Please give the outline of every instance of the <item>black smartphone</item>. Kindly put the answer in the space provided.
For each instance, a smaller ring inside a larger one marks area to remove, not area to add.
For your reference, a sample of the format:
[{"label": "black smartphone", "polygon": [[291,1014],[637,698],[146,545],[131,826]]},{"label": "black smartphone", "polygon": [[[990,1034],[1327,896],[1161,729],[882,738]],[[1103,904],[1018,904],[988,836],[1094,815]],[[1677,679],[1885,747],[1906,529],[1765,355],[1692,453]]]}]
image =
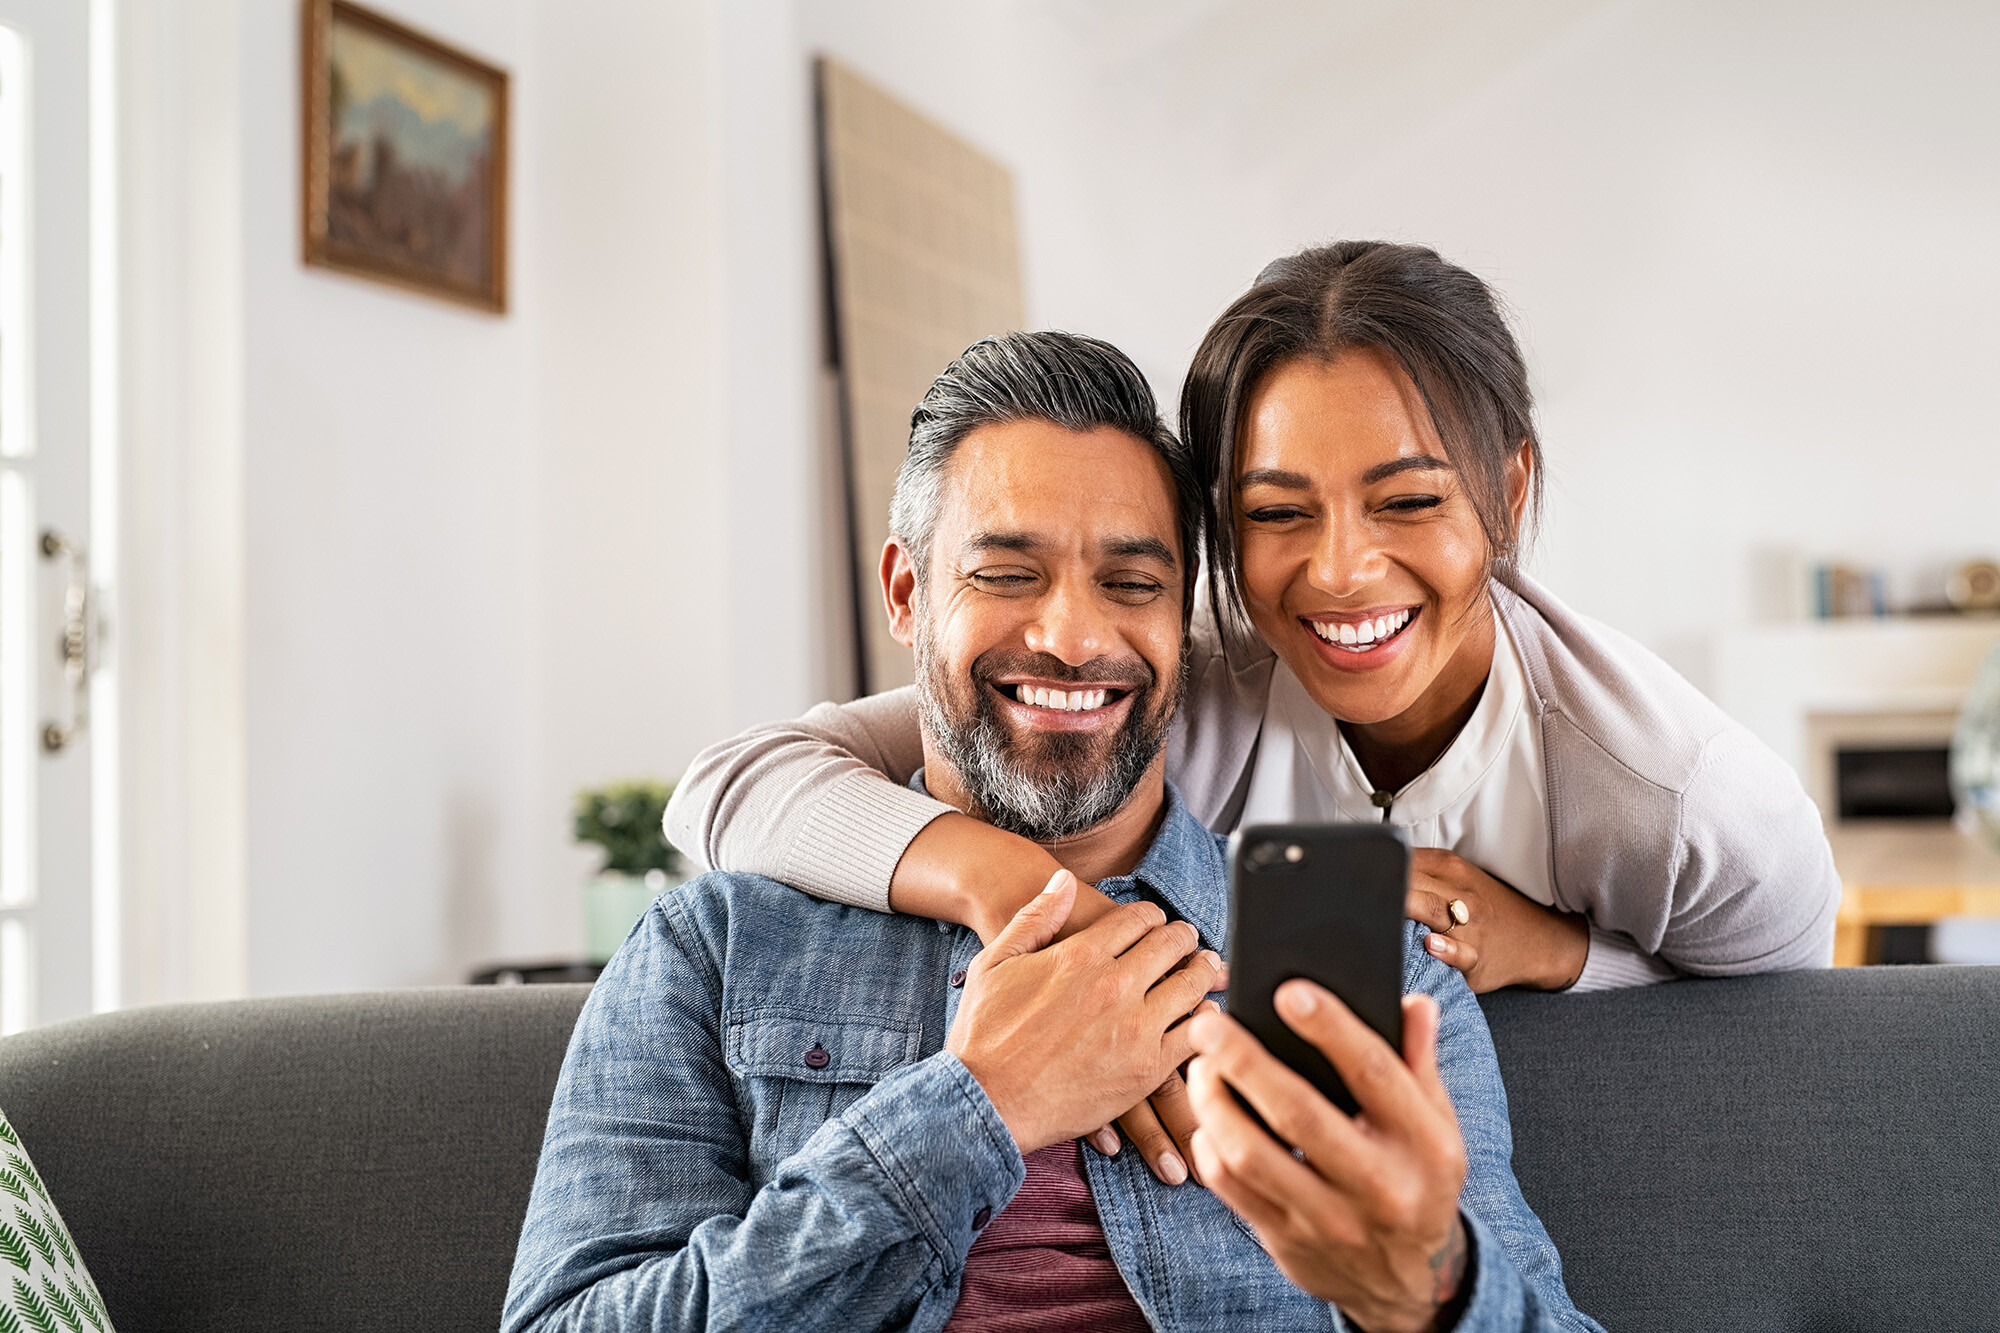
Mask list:
[{"label": "black smartphone", "polygon": [[1300,976],[1326,987],[1395,1049],[1401,1051],[1405,904],[1409,870],[1409,850],[1397,831],[1379,824],[1261,825],[1238,830],[1230,839],[1229,1012],[1279,1058],[1350,1115],[1359,1108],[1329,1060],[1285,1025],[1273,1008],[1273,993],[1284,981]]}]

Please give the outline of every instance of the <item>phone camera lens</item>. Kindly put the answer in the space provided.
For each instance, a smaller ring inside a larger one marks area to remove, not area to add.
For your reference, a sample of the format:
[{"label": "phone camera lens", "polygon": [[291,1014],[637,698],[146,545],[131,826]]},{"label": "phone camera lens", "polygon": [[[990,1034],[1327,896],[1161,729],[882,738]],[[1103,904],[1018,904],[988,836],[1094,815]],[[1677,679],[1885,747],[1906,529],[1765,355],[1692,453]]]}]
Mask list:
[{"label": "phone camera lens", "polygon": [[1287,862],[1296,864],[1304,858],[1304,849],[1299,845],[1293,844],[1287,846],[1284,850],[1284,858]]}]

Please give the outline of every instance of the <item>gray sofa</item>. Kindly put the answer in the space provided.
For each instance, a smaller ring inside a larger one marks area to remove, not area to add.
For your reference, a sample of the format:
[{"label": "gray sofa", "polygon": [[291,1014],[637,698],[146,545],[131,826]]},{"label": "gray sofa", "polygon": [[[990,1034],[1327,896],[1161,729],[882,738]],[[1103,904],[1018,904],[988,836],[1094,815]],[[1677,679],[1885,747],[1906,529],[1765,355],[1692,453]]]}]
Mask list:
[{"label": "gray sofa", "polygon": [[[1562,1250],[1573,1296],[1611,1329],[1968,1329],[2000,1326],[2000,969],[1902,967],[1706,982],[1591,996],[1495,995],[1487,1003],[1512,1101],[1519,1178]],[[0,1097],[67,1215],[121,1333],[179,1330],[494,1330],[554,1080],[585,987],[443,989],[182,1006],[125,1012],[0,1041]]]}]

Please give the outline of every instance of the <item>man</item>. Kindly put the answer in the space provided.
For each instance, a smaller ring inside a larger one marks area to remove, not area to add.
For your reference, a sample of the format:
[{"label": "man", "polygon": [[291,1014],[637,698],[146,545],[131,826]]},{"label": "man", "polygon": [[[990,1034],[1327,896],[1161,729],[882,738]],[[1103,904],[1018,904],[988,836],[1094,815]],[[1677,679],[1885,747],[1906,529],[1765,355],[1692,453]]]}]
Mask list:
[{"label": "man", "polygon": [[[1202,997],[1220,982],[1226,875],[1220,846],[1163,782],[1160,752],[1180,691],[1197,509],[1188,463],[1131,362],[1094,340],[1041,332],[983,341],[947,368],[916,412],[882,568],[894,632],[918,651],[928,791],[963,810],[1036,837],[1067,867],[984,951],[970,929],[827,904],[758,877],[711,874],[656,902],[607,969],[579,1019],[557,1091],[505,1312],[505,1330],[713,1328],[1333,1328],[1337,1307],[1368,1329],[1595,1327],[1569,1307],[1553,1248],[1512,1182],[1503,1093],[1482,1016],[1459,976],[1409,943],[1405,975],[1443,1003],[1445,1042],[1430,998],[1412,998],[1403,1060],[1321,991],[1297,1025],[1329,1051],[1364,1106],[1357,1121],[1299,1095],[1286,1072]],[[1161,1185],[1134,1153],[1084,1153],[1076,1140],[1140,1101],[1188,1059],[1201,1035],[1191,1092],[1208,1117],[1192,1147],[1207,1187]],[[1057,944],[1081,878],[1120,905]],[[1227,1083],[1311,1154],[1301,1162],[1230,1102]],[[1269,1203],[1307,1175],[1295,1218]],[[1223,1200],[1235,1201],[1272,1246],[1269,1253]]]}]

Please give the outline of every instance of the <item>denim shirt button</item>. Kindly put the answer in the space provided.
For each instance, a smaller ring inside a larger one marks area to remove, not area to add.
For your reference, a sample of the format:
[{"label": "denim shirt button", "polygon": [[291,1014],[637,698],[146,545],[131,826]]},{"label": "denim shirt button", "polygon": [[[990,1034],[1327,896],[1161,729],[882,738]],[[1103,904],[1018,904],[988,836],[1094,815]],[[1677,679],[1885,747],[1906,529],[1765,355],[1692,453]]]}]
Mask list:
[{"label": "denim shirt button", "polygon": [[805,1066],[816,1070],[823,1069],[830,1063],[830,1054],[820,1045],[816,1045],[805,1053],[803,1059]]},{"label": "denim shirt button", "polygon": [[975,1214],[972,1221],[972,1226],[975,1231],[981,1230],[990,1222],[992,1215],[991,1207],[982,1206]]},{"label": "denim shirt button", "polygon": [[949,978],[949,987],[954,988],[960,988],[965,984],[967,977],[967,970],[962,968],[953,972]]}]

